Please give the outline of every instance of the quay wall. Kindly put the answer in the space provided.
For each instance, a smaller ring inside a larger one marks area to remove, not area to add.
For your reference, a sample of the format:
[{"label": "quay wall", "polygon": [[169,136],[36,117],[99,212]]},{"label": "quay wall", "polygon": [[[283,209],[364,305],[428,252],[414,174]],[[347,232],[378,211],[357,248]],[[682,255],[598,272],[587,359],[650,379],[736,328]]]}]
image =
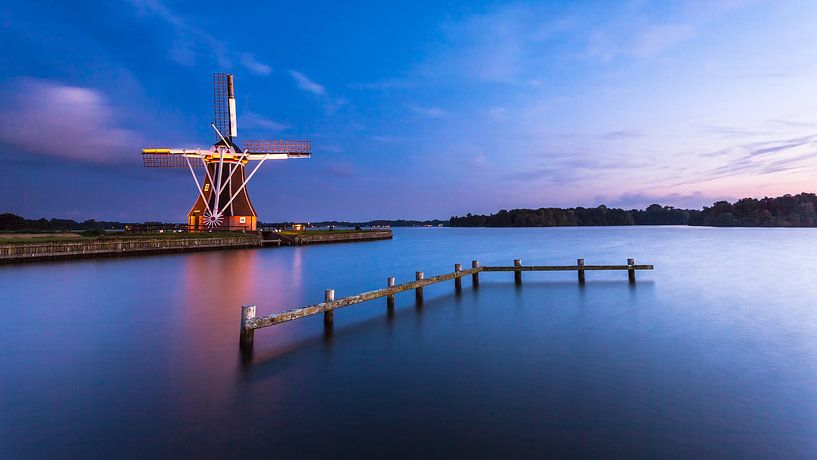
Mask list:
[{"label": "quay wall", "polygon": [[101,240],[82,242],[59,242],[0,244],[0,264],[33,261],[53,260],[134,255],[165,253],[234,248],[248,248],[261,246],[261,237],[254,235],[242,235],[240,236],[191,238],[144,238]]},{"label": "quay wall", "polygon": [[391,230],[376,230],[378,231],[367,230],[367,231],[335,233],[326,232],[328,234],[312,233],[294,236],[295,244],[299,245],[320,244],[324,243],[347,242],[374,240],[392,239],[393,235]]},{"label": "quay wall", "polygon": [[[260,233],[218,237],[159,238],[153,237],[84,241],[0,244],[0,264],[55,260],[171,253],[207,250],[263,247],[265,244]],[[300,245],[392,239],[392,230],[369,231],[330,233],[325,234],[315,233],[304,234],[286,238],[282,243]]]}]

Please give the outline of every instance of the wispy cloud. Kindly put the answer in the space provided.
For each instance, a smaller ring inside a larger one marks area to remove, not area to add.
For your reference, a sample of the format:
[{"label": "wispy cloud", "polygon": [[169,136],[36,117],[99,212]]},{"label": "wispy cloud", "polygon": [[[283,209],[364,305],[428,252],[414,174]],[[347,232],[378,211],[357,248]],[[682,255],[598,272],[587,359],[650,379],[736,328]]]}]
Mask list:
[{"label": "wispy cloud", "polygon": [[597,179],[602,175],[611,171],[631,168],[635,165],[631,162],[616,160],[606,160],[592,152],[580,153],[543,152],[542,157],[547,158],[528,168],[507,174],[504,178],[516,181],[540,183],[568,184],[577,182],[587,178],[593,177]]},{"label": "wispy cloud", "polygon": [[487,113],[490,118],[495,121],[504,121],[508,119],[508,110],[504,107],[493,107],[489,109],[488,108]]},{"label": "wispy cloud", "polygon": [[349,100],[341,96],[330,95],[325,86],[313,80],[301,72],[290,69],[288,72],[298,88],[305,92],[314,95],[321,104],[325,113],[330,116],[334,115],[349,104]]},{"label": "wispy cloud", "polygon": [[655,57],[669,50],[694,36],[696,31],[696,25],[689,23],[659,23],[638,25],[632,23],[627,27],[604,30],[598,30],[590,34],[587,45],[587,56],[607,61],[623,56],[645,59]]},{"label": "wispy cloud", "polygon": [[392,78],[371,82],[364,82],[354,83],[347,85],[351,89],[370,90],[379,91],[385,91],[401,89],[409,89],[417,87],[417,82],[402,78]]},{"label": "wispy cloud", "polygon": [[817,135],[810,135],[791,139],[777,140],[748,144],[744,147],[748,150],[746,154],[750,157],[753,157],[773,154],[812,144],[817,140]]},{"label": "wispy cloud", "polygon": [[431,118],[440,118],[445,116],[446,112],[442,109],[438,107],[426,107],[422,106],[410,105],[409,109],[413,112],[424,117]]},{"label": "wispy cloud", "polygon": [[461,20],[447,23],[442,27],[447,41],[438,45],[424,66],[423,73],[427,76],[436,77],[454,74],[485,82],[512,82],[517,80],[523,68],[530,21],[525,18],[529,12],[526,8],[516,7],[504,7],[487,13],[469,16]]},{"label": "wispy cloud", "polygon": [[325,144],[322,143],[314,145],[314,150],[317,152],[343,153],[345,151],[343,147],[335,144]]},{"label": "wispy cloud", "polygon": [[782,118],[776,118],[766,121],[769,123],[774,125],[786,127],[791,128],[817,128],[817,122],[807,122]]},{"label": "wispy cloud", "polygon": [[106,96],[95,89],[66,85],[54,81],[31,79],[19,79],[0,89],[0,118],[4,120],[0,125],[0,142],[28,153],[58,157],[86,162],[107,163],[121,162],[136,158],[141,139],[135,132],[122,126],[121,115],[111,104]]},{"label": "wispy cloud", "polygon": [[370,139],[376,141],[376,142],[391,143],[398,143],[403,141],[403,139],[399,137],[386,135],[373,135],[375,136],[370,136]]},{"label": "wispy cloud", "polygon": [[302,90],[321,96],[326,95],[326,90],[324,86],[315,82],[302,73],[294,70],[289,70],[288,72],[295,82],[298,87]]},{"label": "wispy cloud", "polygon": [[324,107],[325,112],[329,115],[334,114],[349,103],[349,101],[342,97],[328,97],[325,102]]},{"label": "wispy cloud", "polygon": [[542,87],[541,71],[553,62],[563,62],[579,59],[606,63],[619,59],[651,59],[660,57],[695,38],[705,26],[727,13],[742,6],[744,2],[730,2],[719,2],[706,8],[682,7],[655,8],[645,3],[626,6],[561,8],[545,4],[520,4],[506,5],[446,22],[442,26],[443,39],[430,50],[420,72],[427,78],[440,78],[463,77],[468,80],[485,83],[499,83]]},{"label": "wispy cloud", "polygon": [[468,162],[471,167],[478,169],[488,169],[490,166],[490,161],[488,157],[484,154],[479,154],[471,158],[470,158]]},{"label": "wispy cloud", "polygon": [[253,112],[245,112],[242,116],[241,124],[246,128],[252,129],[259,128],[275,131],[280,131],[288,129],[289,126]]},{"label": "wispy cloud", "polygon": [[266,75],[271,73],[271,67],[258,61],[252,54],[245,52],[236,52],[228,49],[223,40],[205,30],[190,23],[181,15],[177,14],[160,0],[129,0],[139,11],[145,14],[150,14],[161,19],[171,26],[171,34],[173,42],[169,50],[169,55],[172,60],[180,65],[191,66],[196,65],[201,55],[212,55],[220,67],[226,69],[231,68],[236,60],[248,71],[258,75]]},{"label": "wispy cloud", "polygon": [[678,186],[703,183],[730,177],[745,176],[761,176],[785,172],[799,171],[810,165],[817,156],[817,134],[811,135],[738,144],[713,152],[702,154],[701,157],[721,159],[721,163],[711,167],[700,170],[671,185]]},{"label": "wispy cloud", "polygon": [[356,171],[353,165],[349,163],[345,162],[339,162],[336,161],[328,163],[325,168],[324,167],[325,172],[332,176],[344,178],[350,177],[355,175]]},{"label": "wispy cloud", "polygon": [[270,66],[257,61],[253,55],[249,53],[242,53],[240,56],[240,60],[241,64],[251,72],[258,75],[266,75],[270,74],[272,70]]},{"label": "wispy cloud", "polygon": [[620,8],[587,35],[586,56],[604,61],[609,61],[620,58],[649,59],[658,57],[697,37],[703,28],[727,14],[751,4],[752,0],[725,0],[708,2],[706,9],[699,6],[697,2],[681,3],[674,5],[669,4],[663,9],[654,8],[653,2],[633,2],[626,8]]},{"label": "wispy cloud", "polygon": [[643,134],[640,130],[626,129],[610,131],[597,136],[600,138],[610,140],[623,139],[634,138],[642,136]]},{"label": "wispy cloud", "polygon": [[705,132],[720,135],[727,138],[744,138],[762,135],[770,135],[768,131],[761,132],[755,129],[751,129],[739,127],[735,127],[716,125],[705,125],[700,125],[701,130]]}]

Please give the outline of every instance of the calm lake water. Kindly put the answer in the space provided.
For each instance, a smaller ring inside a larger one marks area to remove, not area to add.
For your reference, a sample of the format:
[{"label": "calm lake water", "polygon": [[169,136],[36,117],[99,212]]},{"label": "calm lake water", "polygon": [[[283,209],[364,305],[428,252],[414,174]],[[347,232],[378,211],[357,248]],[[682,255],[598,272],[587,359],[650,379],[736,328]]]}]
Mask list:
[{"label": "calm lake water", "polygon": [[[721,229],[674,227],[482,229],[397,229],[392,241],[0,266],[0,458],[71,457],[236,456],[246,454],[296,458],[328,456],[404,457],[576,455],[670,457],[817,457],[817,229]],[[425,303],[417,309],[412,291],[397,296],[394,314],[388,316],[384,299],[337,310],[332,334],[324,333],[321,315],[257,331],[253,356],[242,358],[237,345],[241,303],[257,303],[259,316],[322,300],[324,288],[335,288],[337,298],[384,286],[390,274],[400,282],[412,280],[417,269],[429,276],[453,270],[453,264],[511,265],[515,257],[527,264],[573,264],[579,256],[591,264],[624,264],[629,256],[656,266],[653,272],[639,272],[636,286],[628,285],[626,272],[589,272],[582,288],[571,273],[525,273],[522,287],[515,287],[511,273],[483,273],[476,291],[466,277],[461,295],[455,295],[452,282],[425,288]]]}]

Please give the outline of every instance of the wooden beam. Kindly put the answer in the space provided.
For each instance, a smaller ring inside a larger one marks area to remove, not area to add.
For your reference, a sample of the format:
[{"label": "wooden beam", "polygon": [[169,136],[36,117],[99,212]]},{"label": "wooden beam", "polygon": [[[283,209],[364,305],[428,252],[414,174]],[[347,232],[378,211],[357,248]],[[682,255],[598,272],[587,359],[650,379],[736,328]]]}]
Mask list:
[{"label": "wooden beam", "polygon": [[488,272],[499,272],[522,271],[576,271],[580,269],[589,271],[594,270],[632,270],[653,270],[655,266],[643,264],[641,265],[585,265],[581,266],[577,265],[563,266],[483,266],[481,271]]},{"label": "wooden beam", "polygon": [[406,283],[392,287],[372,291],[331,301],[288,310],[284,312],[250,319],[244,323],[248,329],[256,329],[270,326],[332,310],[395,294],[464,276],[471,275],[482,270],[482,266],[475,269],[464,270]]},{"label": "wooden beam", "polygon": [[478,284],[478,272],[503,272],[542,271],[577,271],[626,270],[633,274],[636,270],[652,270],[655,266],[646,264],[638,265],[633,264],[623,265],[582,265],[560,266],[522,266],[520,260],[519,265],[511,266],[480,266],[477,261],[473,261],[471,269],[463,270],[456,265],[454,272],[423,279],[422,272],[417,272],[415,281],[394,286],[394,277],[389,278],[388,287],[334,300],[334,291],[326,290],[324,302],[288,310],[283,312],[260,317],[254,317],[254,305],[251,314],[248,309],[242,312],[242,337],[250,338],[250,345],[253,330],[278,324],[321,313],[325,313],[325,320],[330,325],[333,319],[333,310],[383,297],[389,297],[389,306],[393,309],[393,299],[395,294],[414,289],[419,300],[422,295],[422,287],[454,279],[456,287],[460,285],[459,279],[470,274]]}]

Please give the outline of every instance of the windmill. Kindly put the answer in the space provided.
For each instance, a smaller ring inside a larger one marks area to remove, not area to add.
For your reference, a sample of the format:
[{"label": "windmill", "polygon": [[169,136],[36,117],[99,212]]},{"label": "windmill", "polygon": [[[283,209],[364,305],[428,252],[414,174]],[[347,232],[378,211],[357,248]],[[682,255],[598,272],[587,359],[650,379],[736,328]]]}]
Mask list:
[{"label": "windmill", "polygon": [[[214,120],[211,125],[216,135],[216,142],[208,149],[195,148],[187,149],[151,148],[142,150],[144,166],[150,168],[189,168],[199,194],[188,216],[188,228],[193,231],[210,230],[256,230],[257,215],[247,193],[247,185],[265,161],[312,157],[310,141],[296,140],[248,140],[243,142],[243,148],[236,144],[237,126],[233,76],[225,73],[217,73],[213,75],[214,97]],[[245,168],[252,161],[258,161],[247,176]],[[202,167],[205,173],[200,181],[195,171]]]}]

